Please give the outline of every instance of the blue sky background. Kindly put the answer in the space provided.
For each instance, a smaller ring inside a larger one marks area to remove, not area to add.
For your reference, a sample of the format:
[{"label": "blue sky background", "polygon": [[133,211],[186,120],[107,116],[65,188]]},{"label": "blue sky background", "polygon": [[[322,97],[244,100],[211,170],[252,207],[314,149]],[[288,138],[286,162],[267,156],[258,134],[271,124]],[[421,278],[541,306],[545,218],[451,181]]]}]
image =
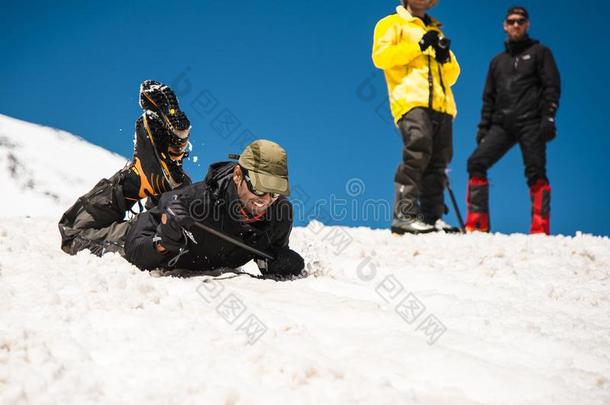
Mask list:
[{"label": "blue sky background", "polygon": [[[370,55],[375,22],[393,12],[399,1],[280,1],[228,2],[223,0],[171,2],[165,1],[3,1],[0,16],[0,113],[69,131],[127,157],[131,155],[134,123],[140,112],[137,100],[139,82],[148,78],[176,85],[180,100],[193,125],[192,142],[198,161],[186,164],[194,180],[203,179],[209,163],[225,159],[228,152],[238,153],[251,137],[274,139],[288,149],[293,195],[303,200],[309,210],[317,199],[344,198],[348,207],[366,200],[393,200],[393,175],[401,157],[402,142],[387,116],[387,95],[382,73],[373,68]],[[609,59],[605,25],[610,6],[603,1],[568,2],[522,1],[529,10],[532,22],[530,34],[552,48],[562,75],[563,91],[558,118],[558,138],[548,147],[548,169],[552,187],[552,233],[573,234],[577,231],[610,235],[609,193],[606,164],[609,149],[607,100],[609,88],[606,69]],[[510,1],[442,1],[430,13],[442,21],[463,70],[455,90],[459,113],[454,125],[454,157],[451,167],[451,178],[463,215],[465,212],[466,160],[475,147],[474,135],[479,118],[483,83],[490,58],[503,49],[502,19]],[[502,232],[528,232],[530,206],[520,153],[516,147],[490,171],[492,228]],[[390,220],[356,215],[329,222],[327,213],[322,215],[326,222],[387,228]],[[349,179],[360,179],[364,188],[345,190]],[[230,114],[235,125],[219,125]],[[447,217],[456,224],[453,212]]]}]

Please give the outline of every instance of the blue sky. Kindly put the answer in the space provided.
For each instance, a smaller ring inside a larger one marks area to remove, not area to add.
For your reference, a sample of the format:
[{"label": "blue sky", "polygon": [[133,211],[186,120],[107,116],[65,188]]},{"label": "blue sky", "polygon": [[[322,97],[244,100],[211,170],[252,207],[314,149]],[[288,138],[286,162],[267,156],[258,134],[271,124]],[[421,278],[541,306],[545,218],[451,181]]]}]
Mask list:
[{"label": "blue sky", "polygon": [[[394,11],[397,1],[344,2],[315,0],[307,2],[266,1],[232,2],[217,0],[184,2],[150,1],[91,1],[29,2],[3,1],[0,17],[0,113],[70,131],[127,157],[131,155],[134,122],[140,112],[137,101],[139,83],[146,78],[175,84],[184,110],[192,120],[193,155],[199,159],[186,165],[194,180],[203,179],[209,163],[225,159],[227,153],[239,153],[246,138],[270,138],[288,149],[292,186],[309,211],[317,200],[341,200],[361,213],[329,221],[327,213],[321,215],[326,222],[384,228],[390,225],[386,215],[363,215],[362,204],[393,199],[393,176],[401,157],[402,141],[391,123],[386,120],[386,90],[381,71],[374,70],[370,56],[374,23]],[[609,150],[607,100],[610,88],[605,70],[609,60],[604,27],[610,6],[601,0],[575,9],[572,1],[523,1],[532,18],[531,35],[552,48],[562,75],[563,91],[558,119],[558,138],[548,146],[548,171],[552,186],[552,233],[573,234],[577,231],[610,235],[609,193],[605,162]],[[502,19],[510,1],[477,1],[461,2],[442,0],[430,13],[442,21],[463,70],[454,90],[459,112],[454,125],[454,155],[450,175],[463,215],[465,210],[466,160],[474,148],[484,79],[490,58],[503,49]],[[528,232],[530,206],[520,153],[516,147],[490,171],[492,228],[502,232]],[[229,117],[234,125],[218,126]],[[447,217],[455,223],[453,212]]]}]

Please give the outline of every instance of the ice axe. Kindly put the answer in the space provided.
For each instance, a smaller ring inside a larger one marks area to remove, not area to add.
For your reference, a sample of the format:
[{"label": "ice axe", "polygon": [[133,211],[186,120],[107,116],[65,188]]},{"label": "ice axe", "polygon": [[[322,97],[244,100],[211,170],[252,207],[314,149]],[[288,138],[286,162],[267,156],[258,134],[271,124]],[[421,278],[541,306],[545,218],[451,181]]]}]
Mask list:
[{"label": "ice axe", "polygon": [[271,261],[275,260],[274,256],[261,250],[255,248],[243,242],[221,232],[207,225],[195,221],[192,225],[198,228],[218,237],[243,249],[260,256],[266,259]]},{"label": "ice axe", "polygon": [[447,169],[445,172],[445,177],[446,181],[445,184],[454,208],[460,227],[460,233],[465,233],[465,227],[464,222],[457,203],[455,196],[451,187],[448,174],[449,170]]}]

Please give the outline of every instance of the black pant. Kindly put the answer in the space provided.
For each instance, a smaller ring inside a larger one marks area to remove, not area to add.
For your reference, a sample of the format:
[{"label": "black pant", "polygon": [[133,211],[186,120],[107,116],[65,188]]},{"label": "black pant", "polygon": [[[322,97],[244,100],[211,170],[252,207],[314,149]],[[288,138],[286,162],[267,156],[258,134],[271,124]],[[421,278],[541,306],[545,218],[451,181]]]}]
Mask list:
[{"label": "black pant", "polygon": [[452,119],[450,115],[438,112],[425,108],[414,108],[404,115],[398,122],[404,145],[403,152],[403,162],[399,165],[395,177],[395,182],[403,185],[401,199],[413,208],[408,214],[415,216],[422,213],[426,222],[431,223],[442,217],[445,211],[444,199],[445,171],[453,156],[452,139]]},{"label": "black pant", "polygon": [[124,172],[120,171],[109,179],[103,179],[90,191],[78,199],[75,204],[64,213],[59,223],[59,228],[62,240],[61,247],[66,253],[73,255],[82,250],[86,249],[99,256],[107,252],[116,252],[124,256],[124,245],[125,237],[132,223],[124,221],[125,213],[133,204],[126,205],[122,190],[121,182]]},{"label": "black pant", "polygon": [[525,167],[525,175],[530,186],[534,184],[538,179],[547,180],[546,173],[546,144],[540,132],[540,124],[538,120],[530,123],[500,126],[498,125],[492,125],[487,134],[472,154],[468,160],[468,172],[470,177],[486,178],[488,170],[511,148],[517,143],[519,143]]}]

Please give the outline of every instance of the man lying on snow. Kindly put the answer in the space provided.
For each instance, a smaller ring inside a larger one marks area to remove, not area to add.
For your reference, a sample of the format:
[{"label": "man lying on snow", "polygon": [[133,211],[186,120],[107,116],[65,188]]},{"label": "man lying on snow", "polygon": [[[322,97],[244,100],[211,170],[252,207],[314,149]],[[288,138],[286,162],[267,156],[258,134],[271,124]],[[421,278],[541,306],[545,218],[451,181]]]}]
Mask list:
[{"label": "man lying on snow", "polygon": [[262,273],[284,276],[297,275],[303,270],[304,262],[301,256],[288,248],[289,238],[292,227],[292,206],[285,196],[289,194],[286,152],[277,144],[263,139],[250,143],[239,157],[239,162],[220,162],[212,165],[204,181],[162,195],[158,206],[147,212],[140,214],[126,236],[125,257],[132,263],[143,269],[151,269],[159,267],[174,267],[191,270],[212,269],[224,267],[238,267],[257,257],[248,251],[218,237],[194,225],[201,223],[274,256],[274,260],[269,261],[257,260]]},{"label": "man lying on snow", "polygon": [[[255,259],[263,275],[287,277],[300,274],[304,267],[303,258],[288,247],[292,224],[292,206],[286,197],[289,193],[287,154],[281,146],[268,140],[257,140],[248,145],[241,155],[232,155],[238,162],[221,162],[212,164],[206,177],[202,182],[192,184],[182,168],[190,127],[187,117],[179,109],[177,100],[172,90],[161,83],[147,81],[141,86],[140,102],[145,114],[136,122],[136,131],[134,159],[124,168],[109,179],[103,179],[88,193],[81,197],[61,218],[59,228],[62,238],[62,249],[70,255],[86,249],[99,256],[109,252],[116,252],[141,269],[181,269],[204,271],[227,267],[235,268]],[[149,210],[136,216],[128,222],[124,220],[125,214],[139,199],[149,195]],[[247,246],[273,257],[264,259]],[[245,249],[234,242],[247,245]]]}]

